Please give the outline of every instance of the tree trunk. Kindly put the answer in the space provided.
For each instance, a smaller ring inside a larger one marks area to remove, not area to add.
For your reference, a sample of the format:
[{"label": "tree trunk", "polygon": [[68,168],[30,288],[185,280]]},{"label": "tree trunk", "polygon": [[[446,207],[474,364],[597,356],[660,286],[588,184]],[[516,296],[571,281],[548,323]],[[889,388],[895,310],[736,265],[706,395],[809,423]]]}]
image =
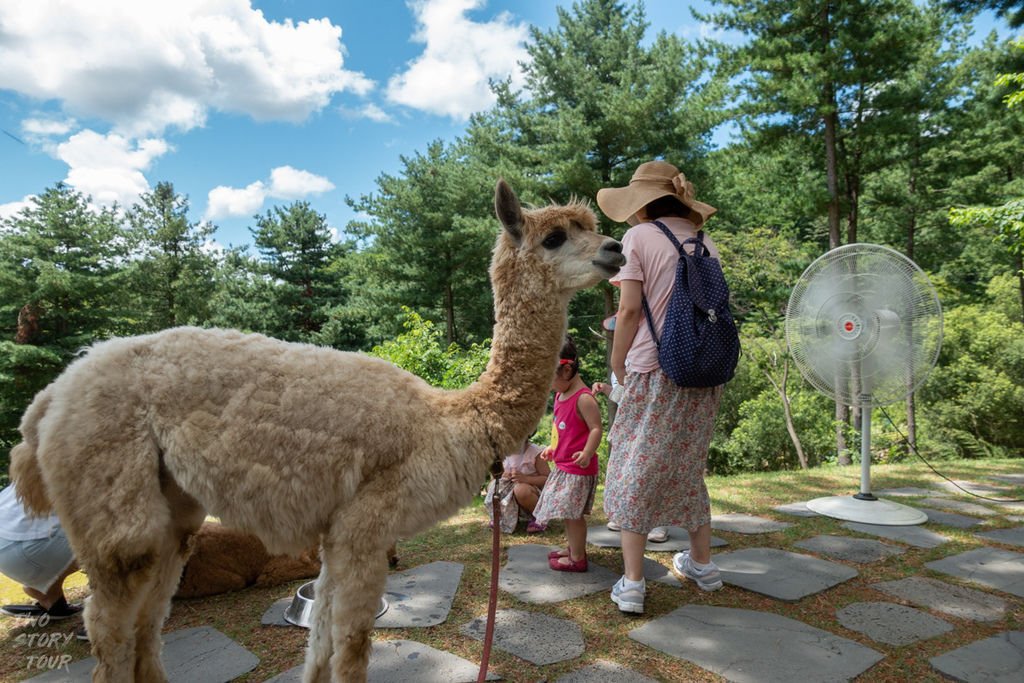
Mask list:
[{"label": "tree trunk", "polygon": [[796,431],[792,416],[790,400],[788,398],[787,389],[789,364],[788,359],[784,361],[782,382],[780,384],[776,382],[766,368],[764,372],[766,376],[779,394],[783,405],[784,417],[787,431],[796,451],[797,457],[800,465],[802,469],[808,469],[808,463],[804,452],[802,448],[802,444]]},{"label": "tree trunk", "polygon": [[[908,182],[908,189],[911,200],[910,216],[907,229],[906,252],[907,257],[912,261],[914,260],[916,232],[916,188],[917,148],[915,144],[915,155],[913,159]],[[907,426],[907,442],[905,446],[905,455],[909,455],[916,450],[916,404],[913,389],[908,378],[908,388],[906,400]],[[912,331],[908,331],[908,335],[912,335]]]},{"label": "tree trunk", "polygon": [[[840,212],[838,182],[837,139],[838,121],[836,95],[834,83],[830,80],[826,68],[826,79],[824,85],[821,104],[824,129],[825,159],[828,196],[828,214],[829,248],[833,249],[840,246]],[[835,407],[836,429],[836,443],[839,465],[852,465],[845,438],[845,431],[847,412],[844,405],[837,401]],[[821,27],[823,42],[826,51],[831,41],[829,3],[825,3],[822,9],[822,20]]]},{"label": "tree trunk", "polygon": [[1019,286],[1020,299],[1022,310],[1022,321],[1024,321],[1024,256],[1022,253],[1018,252],[1015,257],[1015,265],[1017,269],[1017,274]]},{"label": "tree trunk", "polygon": [[[613,288],[606,283],[602,288],[602,292],[604,301],[604,320],[617,313],[617,306],[615,302]],[[610,362],[614,333],[615,332],[605,329],[603,324],[601,328],[606,342],[605,346],[606,378],[610,382],[611,374],[611,367]],[[609,400],[607,403],[608,417],[608,428],[609,432],[614,422],[617,411],[617,405]]]}]

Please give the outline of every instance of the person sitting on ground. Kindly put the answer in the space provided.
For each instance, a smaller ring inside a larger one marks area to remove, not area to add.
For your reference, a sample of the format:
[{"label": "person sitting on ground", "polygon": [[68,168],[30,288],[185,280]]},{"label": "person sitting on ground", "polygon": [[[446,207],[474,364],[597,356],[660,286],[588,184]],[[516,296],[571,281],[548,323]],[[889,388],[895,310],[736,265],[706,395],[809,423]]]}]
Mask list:
[{"label": "person sitting on ground", "polygon": [[527,533],[540,533],[546,530],[546,524],[538,524],[532,516],[542,489],[550,473],[549,464],[539,457],[543,451],[542,447],[532,443],[528,436],[519,452],[508,455],[503,460],[503,474],[499,479],[493,480],[488,487],[485,499],[485,506],[490,517],[490,525],[493,526],[493,497],[497,489],[501,519],[500,528],[503,533],[513,533],[517,526],[521,511],[531,515],[527,528]]},{"label": "person sitting on ground", "polygon": [[65,619],[79,613],[82,605],[68,603],[63,588],[64,580],[77,569],[73,554],[57,517],[53,515],[46,517],[31,517],[17,498],[15,486],[9,486],[0,491],[0,573],[21,584],[25,593],[35,600],[35,604],[11,604],[0,607],[0,613],[9,616],[25,618],[40,618],[45,615],[49,620]]}]

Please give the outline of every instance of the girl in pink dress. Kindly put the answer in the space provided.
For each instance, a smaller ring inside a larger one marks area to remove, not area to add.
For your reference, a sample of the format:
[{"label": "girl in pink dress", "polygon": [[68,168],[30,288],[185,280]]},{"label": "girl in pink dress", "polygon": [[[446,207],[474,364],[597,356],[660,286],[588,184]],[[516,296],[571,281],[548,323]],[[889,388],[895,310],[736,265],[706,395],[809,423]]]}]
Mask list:
[{"label": "girl in pink dress", "polygon": [[599,407],[592,393],[579,375],[579,362],[572,338],[568,338],[560,354],[560,360],[552,383],[555,391],[552,444],[540,457],[555,462],[555,470],[549,477],[543,489],[534,513],[537,523],[545,524],[551,519],[556,518],[565,520],[568,549],[549,553],[549,566],[555,571],[586,572],[588,567],[586,553],[587,526],[584,516],[590,514],[597,485],[598,463],[596,452],[602,438],[602,425]]},{"label": "girl in pink dress", "polygon": [[522,511],[531,516],[527,528],[527,533],[542,533],[545,529],[545,525],[537,523],[532,517],[542,489],[550,472],[548,464],[540,458],[544,449],[527,439],[518,453],[510,454],[503,459],[503,474],[499,479],[493,480],[488,487],[485,499],[485,506],[491,519],[489,524],[493,526],[493,496],[498,495],[501,518],[500,528],[503,533],[511,534],[515,531]]}]

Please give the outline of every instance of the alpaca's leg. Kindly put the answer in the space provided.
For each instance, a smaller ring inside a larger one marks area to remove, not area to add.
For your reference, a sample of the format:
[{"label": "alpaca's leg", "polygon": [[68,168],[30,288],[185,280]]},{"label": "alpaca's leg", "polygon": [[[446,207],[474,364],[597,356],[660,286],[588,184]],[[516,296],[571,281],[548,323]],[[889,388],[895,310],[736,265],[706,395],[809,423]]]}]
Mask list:
[{"label": "alpaca's leg", "polygon": [[93,674],[93,683],[119,683],[135,680],[136,648],[135,623],[141,610],[153,607],[145,605],[148,586],[152,583],[156,569],[152,562],[153,554],[114,562],[105,561],[97,565],[83,559],[83,566],[89,577],[92,594],[86,605],[84,616],[93,654],[97,661]]},{"label": "alpaca's leg", "polygon": [[359,539],[366,543],[354,542],[333,544],[325,542],[324,558],[334,589],[332,604],[333,620],[331,634],[333,645],[331,664],[332,680],[360,682],[365,681],[371,648],[370,633],[373,627],[387,575],[386,542],[378,537],[374,539]]},{"label": "alpaca's leg", "polygon": [[182,571],[188,555],[188,535],[173,534],[168,536],[160,551],[153,577],[144,596],[144,600],[135,623],[136,654],[135,665],[135,681],[165,681],[166,677],[161,660],[162,643],[161,636],[162,626],[170,611],[172,598],[178,586]]},{"label": "alpaca's leg", "polygon": [[303,683],[330,683],[330,661],[333,650],[332,643],[332,606],[334,594],[334,587],[330,579],[326,562],[322,562],[321,571],[314,585],[315,596],[303,677]]}]

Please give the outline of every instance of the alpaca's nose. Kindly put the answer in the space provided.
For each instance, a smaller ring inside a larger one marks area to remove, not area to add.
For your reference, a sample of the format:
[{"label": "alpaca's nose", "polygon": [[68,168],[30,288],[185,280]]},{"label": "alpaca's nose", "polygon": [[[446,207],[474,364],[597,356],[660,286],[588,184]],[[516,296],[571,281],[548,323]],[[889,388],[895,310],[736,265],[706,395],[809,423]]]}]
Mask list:
[{"label": "alpaca's nose", "polygon": [[619,241],[612,239],[607,239],[601,246],[599,250],[600,255],[606,262],[620,266],[624,264],[626,260],[622,252],[622,245]]}]

